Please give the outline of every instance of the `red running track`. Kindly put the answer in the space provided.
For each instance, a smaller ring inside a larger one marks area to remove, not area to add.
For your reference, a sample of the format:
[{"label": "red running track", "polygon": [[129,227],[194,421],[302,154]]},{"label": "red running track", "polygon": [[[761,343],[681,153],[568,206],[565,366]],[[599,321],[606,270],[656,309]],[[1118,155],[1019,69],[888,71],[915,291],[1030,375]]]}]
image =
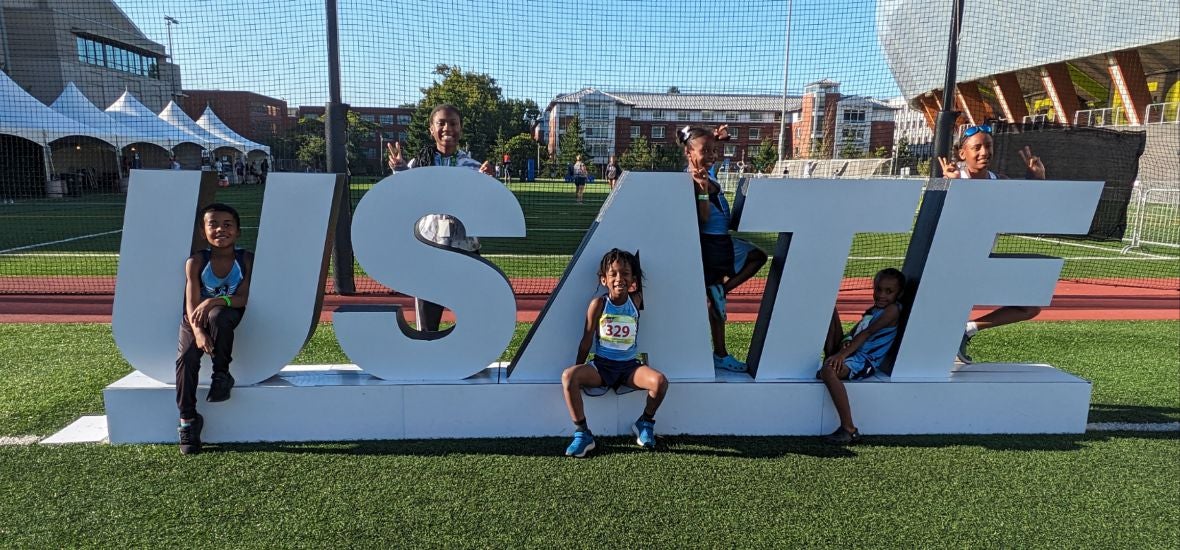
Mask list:
[{"label": "red running track", "polygon": [[[1044,321],[1069,320],[1180,320],[1180,290],[1135,288],[1063,281],[1058,283],[1052,303],[1036,319]],[[110,323],[113,295],[68,295],[0,294],[0,323],[60,323],[69,322]],[[347,297],[329,294],[325,297],[321,321],[330,322],[332,314],[339,306],[353,304],[396,304],[404,306],[408,316],[412,317],[412,298],[399,295],[372,295]],[[839,295],[837,307],[843,320],[852,321],[859,319],[862,312],[871,305],[871,290],[843,290]],[[727,309],[729,321],[751,322],[756,319],[761,294],[743,294],[730,296]],[[548,299],[548,295],[519,295],[517,299],[518,321],[533,322]],[[976,308],[973,317],[989,311],[994,308]],[[706,306],[702,295],[702,315]]]}]

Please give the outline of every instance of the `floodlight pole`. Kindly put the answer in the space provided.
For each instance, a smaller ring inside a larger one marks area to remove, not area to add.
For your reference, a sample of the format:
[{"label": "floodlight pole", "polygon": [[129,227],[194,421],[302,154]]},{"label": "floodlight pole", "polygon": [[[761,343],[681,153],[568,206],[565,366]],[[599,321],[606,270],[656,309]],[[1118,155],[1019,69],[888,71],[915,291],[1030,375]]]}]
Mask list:
[{"label": "floodlight pole", "polygon": [[339,190],[337,219],[334,234],[333,259],[333,282],[336,292],[342,295],[350,295],[355,293],[353,266],[354,257],[351,240],[351,213],[350,180],[347,168],[347,114],[349,106],[341,102],[340,61],[337,13],[337,0],[325,0],[328,50],[329,98],[325,112],[326,172],[344,175],[346,184]]},{"label": "floodlight pole", "polygon": [[931,177],[939,178],[943,176],[942,168],[939,159],[950,157],[952,136],[954,132],[955,123],[960,113],[955,110],[955,94],[957,78],[957,52],[962,23],[964,0],[953,0],[952,24],[947,47],[947,62],[944,81],[942,107],[936,120],[935,135],[935,156],[931,160]]},{"label": "floodlight pole", "polygon": [[785,159],[786,128],[788,115],[788,78],[791,25],[792,10],[793,4],[792,0],[788,0],[787,7],[787,15],[784,61],[783,67],[784,73],[782,112],[780,118],[780,129],[777,147],[777,156],[779,161]]}]

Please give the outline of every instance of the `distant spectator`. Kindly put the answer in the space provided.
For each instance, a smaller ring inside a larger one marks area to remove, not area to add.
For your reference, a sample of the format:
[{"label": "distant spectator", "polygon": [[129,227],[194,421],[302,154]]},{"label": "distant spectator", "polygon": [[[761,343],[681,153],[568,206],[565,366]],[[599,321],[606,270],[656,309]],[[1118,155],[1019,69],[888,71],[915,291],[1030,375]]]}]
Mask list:
[{"label": "distant spectator", "polygon": [[171,166],[170,166],[172,170],[181,170],[181,165],[177,159],[172,157],[171,162]]},{"label": "distant spectator", "polygon": [[611,155],[606,166],[606,172],[605,174],[611,190],[614,191],[618,178],[621,176],[622,170],[618,164],[614,155]]},{"label": "distant spectator", "polygon": [[577,155],[576,160],[573,166],[573,177],[576,190],[576,204],[583,204],[583,199],[584,189],[587,181],[588,173],[587,167],[583,162],[581,155]]}]

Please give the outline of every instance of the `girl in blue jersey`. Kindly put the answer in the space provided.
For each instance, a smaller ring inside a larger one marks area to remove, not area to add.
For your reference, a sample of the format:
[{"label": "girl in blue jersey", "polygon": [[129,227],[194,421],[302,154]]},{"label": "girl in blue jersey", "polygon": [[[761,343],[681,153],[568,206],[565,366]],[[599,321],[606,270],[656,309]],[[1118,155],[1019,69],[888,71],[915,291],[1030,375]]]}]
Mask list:
[{"label": "girl in blue jersey", "polygon": [[[642,273],[636,254],[612,248],[601,260],[598,275],[607,293],[592,299],[588,307],[584,331],[577,353],[577,364],[566,369],[562,375],[562,384],[568,409],[576,430],[572,441],[566,450],[566,455],[581,458],[596,447],[584,413],[581,388],[606,387],[616,389],[623,385],[648,392],[646,404],[642,414],[633,425],[638,445],[648,449],[655,448],[654,416],[666,393],[668,382],[662,373],[641,362],[638,356],[637,324],[642,300],[641,282]],[[595,356],[591,362],[585,362],[592,346]]]},{"label": "girl in blue jersey", "polygon": [[729,137],[725,124],[712,131],[697,127],[686,126],[678,131],[678,140],[683,145],[689,173],[694,183],[706,287],[710,313],[709,318],[714,351],[713,358],[715,368],[739,372],[747,371],[747,365],[729,354],[725,340],[724,323],[726,319],[726,294],[753,276],[767,261],[766,253],[747,241],[732,237],[729,232],[732,224],[730,206],[721,187],[709,172],[716,159],[717,141],[726,141]]},{"label": "girl in blue jersey", "polygon": [[201,451],[200,433],[203,427],[203,418],[196,410],[196,395],[201,358],[205,353],[211,356],[213,373],[207,401],[217,402],[229,399],[234,380],[229,371],[235,328],[239,324],[248,301],[253,254],[235,247],[240,234],[240,217],[236,210],[226,204],[214,203],[201,210],[200,217],[201,228],[209,247],[190,256],[185,265],[186,278],[184,313],[180,327],[176,373],[177,404],[180,414],[179,438],[181,454],[195,454]]},{"label": "girl in blue jersey", "polygon": [[864,378],[873,374],[888,352],[895,338],[901,306],[897,301],[905,285],[905,277],[898,269],[887,268],[875,274],[873,282],[873,306],[865,311],[864,315],[848,335],[843,333],[838,317],[834,315],[825,352],[827,356],[817,376],[826,385],[842,424],[834,432],[825,438],[830,443],[843,444],[856,443],[861,435],[853,422],[847,392],[842,381]]}]

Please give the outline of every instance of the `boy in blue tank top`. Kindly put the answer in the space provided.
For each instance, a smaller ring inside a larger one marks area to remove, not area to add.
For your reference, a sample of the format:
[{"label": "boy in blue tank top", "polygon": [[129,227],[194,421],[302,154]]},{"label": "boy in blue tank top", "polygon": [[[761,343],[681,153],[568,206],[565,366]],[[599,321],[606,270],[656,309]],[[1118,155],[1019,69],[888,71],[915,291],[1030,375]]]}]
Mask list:
[{"label": "boy in blue tank top", "polygon": [[210,247],[193,254],[185,263],[186,280],[183,315],[181,320],[176,368],[176,385],[177,403],[180,414],[179,437],[181,454],[195,454],[201,452],[200,434],[204,424],[203,417],[196,410],[196,395],[201,358],[205,354],[211,355],[213,374],[207,401],[217,402],[229,399],[234,380],[229,371],[235,328],[240,323],[248,298],[253,254],[235,247],[240,234],[240,217],[236,210],[226,204],[214,203],[201,210],[199,218],[202,234]]},{"label": "boy in blue tank top", "polygon": [[[577,353],[577,363],[562,373],[562,384],[567,406],[575,428],[574,438],[566,450],[565,455],[581,458],[596,447],[584,413],[581,389],[603,387],[616,390],[623,385],[648,392],[644,412],[632,426],[638,444],[647,449],[655,449],[654,416],[666,393],[668,382],[663,374],[640,361],[638,355],[637,325],[642,299],[641,283],[642,275],[637,256],[616,248],[608,252],[601,260],[598,272],[600,282],[607,290],[606,295],[595,297],[588,306],[585,328]],[[596,357],[590,362],[585,361],[592,347]]]},{"label": "boy in blue tank top", "polygon": [[828,443],[843,444],[856,443],[861,437],[853,421],[844,380],[854,380],[871,376],[880,365],[894,342],[901,306],[897,301],[905,285],[905,277],[898,269],[887,268],[878,272],[873,279],[873,306],[866,310],[862,318],[848,335],[844,334],[837,314],[834,312],[825,349],[826,358],[816,376],[826,385],[842,424],[834,432],[825,438]]}]

